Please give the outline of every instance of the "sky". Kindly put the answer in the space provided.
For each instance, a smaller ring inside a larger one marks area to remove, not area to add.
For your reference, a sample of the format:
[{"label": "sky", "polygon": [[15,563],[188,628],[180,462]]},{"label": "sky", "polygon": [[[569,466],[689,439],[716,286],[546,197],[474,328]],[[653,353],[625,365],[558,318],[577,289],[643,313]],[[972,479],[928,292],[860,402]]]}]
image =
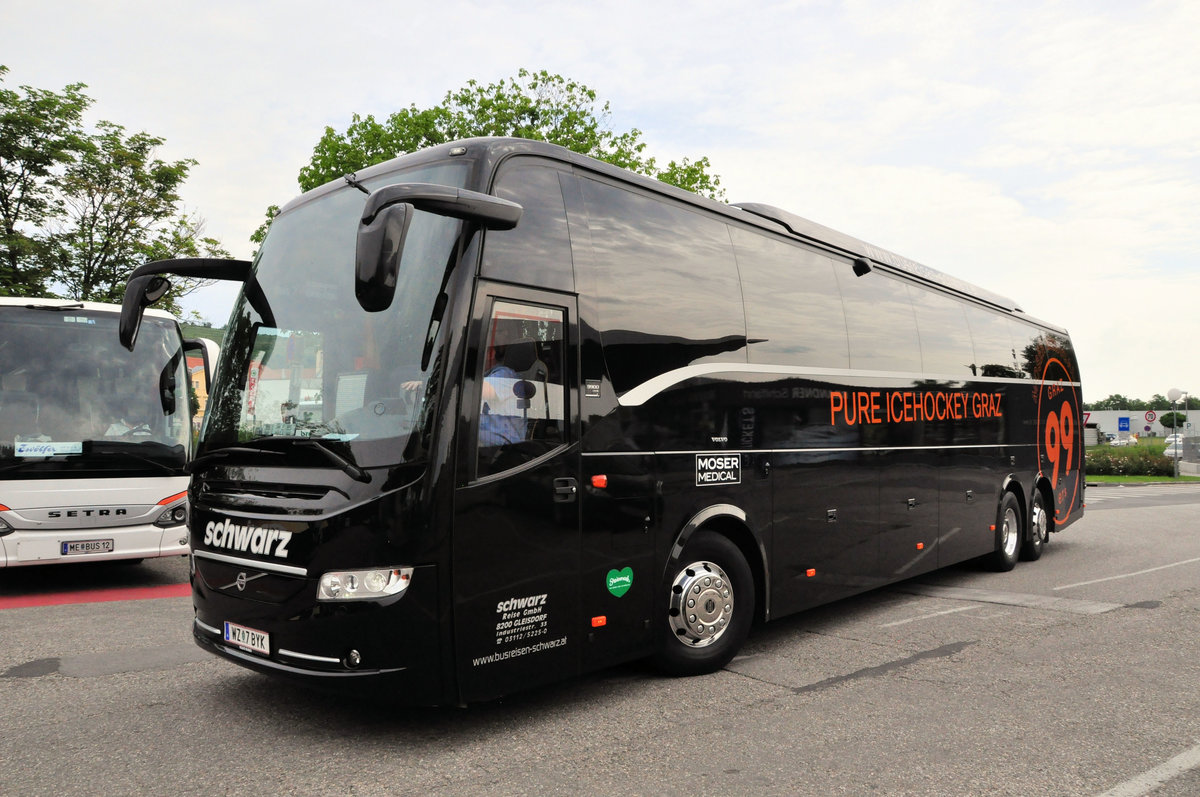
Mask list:
[{"label": "sky", "polygon": [[[786,0],[782,2],[557,2],[485,0],[311,2],[115,0],[98,3],[43,0],[0,6],[0,63],[10,67],[4,85],[56,90],[80,81],[93,101],[87,121],[109,120],[165,139],[159,158],[198,160],[182,190],[183,208],[206,219],[205,231],[238,258],[251,255],[250,236],[268,208],[298,194],[297,176],[327,126],[342,132],[355,113],[383,118],[405,106],[430,107],[472,79],[487,84],[541,69],[584,83],[610,104],[614,130],[637,129],[658,161],[708,156],[729,201],[772,204],[1014,299],[1029,314],[1069,329],[1078,352],[1085,402],[1117,394],[1145,400],[1174,388],[1200,393],[1200,48],[1200,3],[1190,0],[1066,0],[1055,2],[956,0]],[[233,296],[226,284],[189,298],[184,307],[219,326],[227,319]]]}]

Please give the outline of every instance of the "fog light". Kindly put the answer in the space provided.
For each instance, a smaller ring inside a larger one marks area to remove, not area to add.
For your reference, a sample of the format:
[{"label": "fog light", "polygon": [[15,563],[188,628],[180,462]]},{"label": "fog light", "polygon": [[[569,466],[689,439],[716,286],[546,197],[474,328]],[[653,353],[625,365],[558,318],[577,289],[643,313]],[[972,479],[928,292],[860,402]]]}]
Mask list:
[{"label": "fog light", "polygon": [[344,660],[344,664],[349,668],[357,668],[361,663],[361,654],[356,650],[350,650],[347,654]]},{"label": "fog light", "polygon": [[317,600],[322,601],[371,600],[377,600],[402,593],[407,587],[411,579],[413,570],[410,566],[349,571],[333,571],[325,573],[319,578]]}]

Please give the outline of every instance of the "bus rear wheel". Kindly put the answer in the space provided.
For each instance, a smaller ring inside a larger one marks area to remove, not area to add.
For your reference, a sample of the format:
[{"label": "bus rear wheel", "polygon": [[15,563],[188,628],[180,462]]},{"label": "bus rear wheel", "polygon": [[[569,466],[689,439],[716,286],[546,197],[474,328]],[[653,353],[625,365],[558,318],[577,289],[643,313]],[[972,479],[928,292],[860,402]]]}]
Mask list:
[{"label": "bus rear wheel", "polygon": [[1029,531],[1028,536],[1023,545],[1020,558],[1030,561],[1037,560],[1042,554],[1044,547],[1049,542],[1049,521],[1041,491],[1036,489],[1031,500]]},{"label": "bus rear wheel", "polygon": [[753,575],[739,548],[726,537],[711,531],[700,530],[687,543],[677,568],[666,585],[665,617],[658,622],[655,662],[666,673],[683,676],[710,673],[723,667],[736,655],[747,635],[754,615],[755,593]]},{"label": "bus rear wheel", "polygon": [[1021,515],[1018,503],[1014,495],[1006,492],[999,505],[996,522],[996,550],[990,555],[989,563],[992,569],[999,572],[1011,571],[1018,561],[1022,538]]}]

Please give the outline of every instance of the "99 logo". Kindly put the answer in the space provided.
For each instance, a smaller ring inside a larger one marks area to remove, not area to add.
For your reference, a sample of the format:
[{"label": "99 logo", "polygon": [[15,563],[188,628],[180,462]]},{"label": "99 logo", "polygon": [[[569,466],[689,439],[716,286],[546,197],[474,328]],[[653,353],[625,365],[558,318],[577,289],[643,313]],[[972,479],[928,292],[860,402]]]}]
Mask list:
[{"label": "99 logo", "polygon": [[1068,518],[1075,504],[1081,478],[1082,452],[1078,450],[1078,430],[1076,414],[1077,394],[1070,372],[1064,364],[1055,357],[1045,362],[1038,402],[1039,429],[1037,441],[1040,467],[1050,470],[1049,477],[1054,494],[1056,510],[1053,521],[1060,525]]}]

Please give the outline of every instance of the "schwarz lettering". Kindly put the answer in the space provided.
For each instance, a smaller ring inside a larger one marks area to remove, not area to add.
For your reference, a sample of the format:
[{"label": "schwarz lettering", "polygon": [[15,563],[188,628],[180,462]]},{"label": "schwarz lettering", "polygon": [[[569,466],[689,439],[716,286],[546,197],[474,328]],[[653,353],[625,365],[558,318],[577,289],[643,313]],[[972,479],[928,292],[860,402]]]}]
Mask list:
[{"label": "schwarz lettering", "polygon": [[221,521],[211,521],[206,525],[203,543],[207,546],[286,559],[292,532],[274,528],[237,524],[228,519]]},{"label": "schwarz lettering", "polygon": [[512,598],[498,602],[496,609],[496,613],[502,614],[520,609],[525,609],[535,607],[541,607],[546,605],[548,594],[540,594],[517,598]]},{"label": "schwarz lettering", "polygon": [[845,426],[990,419],[1003,417],[1003,394],[999,392],[989,393],[958,391],[919,391],[911,390],[889,391],[860,391],[833,391],[829,392],[830,424]]}]

